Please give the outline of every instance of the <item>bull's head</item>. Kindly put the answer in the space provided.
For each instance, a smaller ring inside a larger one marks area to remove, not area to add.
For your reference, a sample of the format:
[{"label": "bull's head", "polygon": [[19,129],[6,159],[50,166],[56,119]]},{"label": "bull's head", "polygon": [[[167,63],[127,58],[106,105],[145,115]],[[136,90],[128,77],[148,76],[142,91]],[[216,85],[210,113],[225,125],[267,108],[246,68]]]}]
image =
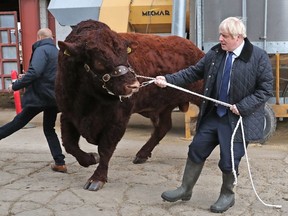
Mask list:
[{"label": "bull's head", "polygon": [[97,82],[97,85],[105,89],[110,94],[122,97],[128,97],[139,90],[140,85],[133,70],[128,63],[128,48],[125,41],[115,32],[114,32],[108,28],[104,28],[100,29],[85,29],[79,34],[73,36],[73,30],[67,38],[65,42],[59,41],[58,43],[60,50],[60,56],[59,60],[64,60],[69,58],[69,62],[74,62],[78,72],[85,72],[80,76],[88,76],[93,83]]}]

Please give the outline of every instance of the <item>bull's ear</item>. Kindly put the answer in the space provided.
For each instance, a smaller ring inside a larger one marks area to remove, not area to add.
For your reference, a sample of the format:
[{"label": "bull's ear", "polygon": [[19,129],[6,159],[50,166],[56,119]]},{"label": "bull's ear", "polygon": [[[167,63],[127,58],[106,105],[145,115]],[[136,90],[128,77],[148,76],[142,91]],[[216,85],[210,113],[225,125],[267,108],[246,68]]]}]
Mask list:
[{"label": "bull's ear", "polygon": [[127,41],[127,47],[128,45],[127,52],[128,54],[132,52],[133,52],[133,50],[137,49],[138,45],[139,45],[138,42],[134,41]]},{"label": "bull's ear", "polygon": [[76,44],[72,43],[65,42],[61,41],[58,41],[58,45],[60,49],[60,51],[62,51],[65,55],[72,56],[70,55],[75,55],[76,52],[77,54],[77,48]]}]

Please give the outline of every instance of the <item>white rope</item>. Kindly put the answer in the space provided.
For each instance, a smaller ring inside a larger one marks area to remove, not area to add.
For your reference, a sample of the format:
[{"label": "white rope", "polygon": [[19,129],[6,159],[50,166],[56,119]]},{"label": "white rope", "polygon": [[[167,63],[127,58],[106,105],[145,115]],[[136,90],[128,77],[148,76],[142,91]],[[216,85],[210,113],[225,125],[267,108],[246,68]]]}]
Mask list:
[{"label": "white rope", "polygon": [[[255,194],[259,201],[264,205],[269,207],[282,208],[282,205],[278,205],[268,204],[263,201],[259,196],[255,188],[253,181],[251,172],[250,167],[247,150],[246,149],[246,145],[244,129],[243,122],[241,114],[231,137],[231,150],[230,148],[231,153],[232,167],[232,172],[234,176],[234,181],[233,185],[237,185],[237,174],[235,169],[234,158],[234,150],[233,152],[234,146],[234,138],[237,131],[239,127],[239,125],[241,125],[242,137],[243,141],[243,145],[245,153],[247,163],[247,167],[252,187]],[[168,83],[165,85],[182,91],[190,94],[198,96],[216,103],[227,107],[229,108],[233,105],[205,96],[178,86]],[[147,82],[142,86],[145,86],[154,82],[156,78],[147,77],[139,75],[137,75],[137,77],[146,78],[151,80]]]},{"label": "white rope", "polygon": [[246,147],[246,143],[244,137],[245,137],[244,132],[244,128],[242,120],[242,118],[240,115],[241,121],[241,128],[243,140],[243,144],[246,157],[247,165],[247,167],[251,183],[253,190],[256,196],[261,203],[266,206],[271,207],[280,208],[278,209],[282,208],[282,205],[278,205],[270,204],[265,203],[259,196],[255,188],[254,183],[252,177],[248,155]]},{"label": "white rope", "polygon": [[[242,120],[242,116],[240,116],[235,128],[232,134],[231,139],[231,143],[230,143],[231,145],[230,150],[231,154],[232,168],[232,172],[234,176],[234,181],[233,185],[237,185],[237,181],[238,179],[237,174],[235,169],[234,158],[234,138],[238,128],[239,128],[239,124],[243,124]],[[242,134],[244,136],[243,139],[244,140],[243,143],[245,143],[245,136],[246,135]],[[245,146],[244,148],[246,148]]]}]

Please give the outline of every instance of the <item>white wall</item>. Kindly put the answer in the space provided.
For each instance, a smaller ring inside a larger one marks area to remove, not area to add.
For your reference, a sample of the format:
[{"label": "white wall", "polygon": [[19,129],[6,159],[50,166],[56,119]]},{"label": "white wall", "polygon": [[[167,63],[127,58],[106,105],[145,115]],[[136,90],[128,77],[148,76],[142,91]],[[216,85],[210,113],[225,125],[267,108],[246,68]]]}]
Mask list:
[{"label": "white wall", "polygon": [[[48,27],[48,16],[47,12],[48,4],[48,0],[39,0],[40,22],[40,28],[44,28]],[[61,26],[55,19],[56,37],[56,43],[57,45],[57,41],[64,41],[66,37],[71,31],[72,30],[71,27],[67,26]]]},{"label": "white wall", "polygon": [[72,30],[73,29],[69,26],[61,26],[55,19],[56,26],[55,24],[56,28],[56,41],[64,41],[67,36]]}]

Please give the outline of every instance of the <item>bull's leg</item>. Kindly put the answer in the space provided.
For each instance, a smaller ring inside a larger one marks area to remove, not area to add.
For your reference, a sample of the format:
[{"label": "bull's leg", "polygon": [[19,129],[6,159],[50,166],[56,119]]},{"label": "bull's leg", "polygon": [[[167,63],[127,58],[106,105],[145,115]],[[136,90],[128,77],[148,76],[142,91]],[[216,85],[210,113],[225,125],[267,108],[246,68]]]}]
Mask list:
[{"label": "bull's leg", "polygon": [[61,119],[60,117],[61,125],[61,132],[63,145],[67,153],[68,153],[74,156],[80,165],[84,167],[87,167],[91,165],[96,164],[99,162],[99,157],[97,153],[87,153],[81,150],[79,146],[79,143],[80,135],[78,131],[70,121],[64,116],[66,115],[61,114]]},{"label": "bull's leg", "polygon": [[140,164],[146,162],[149,157],[151,157],[152,152],[155,147],[163,138],[172,127],[172,119],[171,115],[172,111],[173,110],[167,109],[160,113],[159,118],[150,118],[153,124],[154,128],[154,130],[151,136],[144,146],[140,149],[136,155],[135,159],[133,161],[134,164]]},{"label": "bull's leg", "polygon": [[100,157],[99,165],[98,166],[94,173],[89,179],[84,186],[84,190],[85,189],[93,191],[96,191],[102,188],[107,181],[108,167],[109,162],[116,148],[116,144],[112,146],[104,145],[102,145],[98,146],[98,150]]},{"label": "bull's leg", "polygon": [[[112,127],[110,127],[108,131],[105,132],[107,133],[103,133],[103,137],[99,140],[98,148],[98,152],[100,156],[100,159],[99,164],[97,168],[93,174],[88,180],[84,186],[84,190],[85,189],[93,191],[96,191],[102,188],[103,186],[107,181],[108,168],[109,162],[115,150],[118,143],[124,135],[127,123],[128,123],[129,118],[125,119],[120,122],[111,123]],[[122,116],[124,115],[119,115]]]}]

